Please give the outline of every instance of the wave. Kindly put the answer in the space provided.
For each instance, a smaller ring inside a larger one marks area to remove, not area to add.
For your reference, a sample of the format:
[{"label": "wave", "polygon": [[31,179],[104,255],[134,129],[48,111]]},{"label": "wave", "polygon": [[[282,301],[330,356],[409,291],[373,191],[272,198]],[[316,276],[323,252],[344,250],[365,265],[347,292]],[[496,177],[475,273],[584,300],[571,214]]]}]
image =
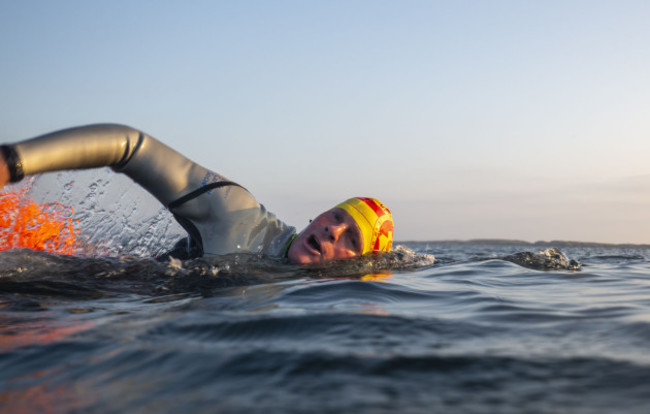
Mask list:
[{"label": "wave", "polygon": [[200,292],[206,294],[212,289],[272,282],[305,277],[312,278],[342,278],[381,277],[391,272],[434,265],[436,259],[430,255],[419,254],[405,247],[398,247],[393,252],[366,256],[354,259],[304,267],[289,264],[286,260],[254,254],[235,254],[207,257],[184,261],[173,259],[167,262],[160,262],[155,259],[124,255],[116,257],[89,257],[62,255],[24,249],[19,249],[0,252],[0,287],[7,292],[39,292],[74,298],[86,295],[95,295],[97,291],[118,292],[126,291],[142,294],[155,295],[185,292]]},{"label": "wave", "polygon": [[[6,292],[27,293],[73,299],[82,297],[93,298],[111,295],[118,292],[124,292],[156,296],[183,293],[194,293],[209,296],[219,289],[236,286],[244,286],[301,279],[345,279],[378,280],[389,278],[395,273],[425,270],[432,267],[477,262],[483,262],[484,270],[488,269],[492,261],[510,262],[523,267],[544,271],[559,270],[575,271],[580,269],[580,264],[557,249],[547,249],[537,253],[522,252],[500,257],[479,258],[475,257],[467,261],[438,262],[433,255],[418,253],[404,246],[397,246],[393,251],[347,260],[303,267],[289,264],[286,260],[254,254],[231,254],[183,261],[176,259],[161,263],[155,259],[124,255],[116,257],[86,257],[61,255],[24,249],[0,252],[0,289]],[[468,271],[463,267],[457,271]]]}]

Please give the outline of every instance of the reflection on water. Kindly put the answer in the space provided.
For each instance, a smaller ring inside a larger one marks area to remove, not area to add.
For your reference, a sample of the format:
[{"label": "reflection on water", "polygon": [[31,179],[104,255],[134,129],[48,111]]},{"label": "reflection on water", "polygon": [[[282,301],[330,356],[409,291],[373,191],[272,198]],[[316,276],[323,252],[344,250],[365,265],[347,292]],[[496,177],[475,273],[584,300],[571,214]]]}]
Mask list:
[{"label": "reflection on water", "polygon": [[[78,412],[95,404],[97,400],[94,396],[91,388],[84,389],[84,381],[72,384],[55,384],[49,380],[56,373],[44,371],[37,371],[23,377],[14,379],[11,383],[4,385],[5,390],[0,390],[0,406],[6,413],[45,413]],[[34,385],[20,385],[34,383]]]},{"label": "reflection on water", "polygon": [[646,413],[650,408],[650,357],[646,351],[650,336],[650,253],[647,249],[587,248],[561,248],[562,257],[545,262],[556,253],[524,246],[428,244],[427,251],[437,256],[437,263],[418,255],[425,245],[409,244],[392,255],[304,270],[270,258],[236,255],[170,264],[130,257],[77,258],[22,251],[0,252],[0,410],[4,412],[352,412],[585,412]]},{"label": "reflection on water", "polygon": [[65,340],[70,335],[92,328],[95,324],[91,321],[84,321],[77,323],[70,321],[62,322],[49,320],[40,318],[32,320],[28,320],[22,321],[18,318],[7,318],[0,314],[0,352],[6,352],[18,348],[35,345],[46,345]]}]

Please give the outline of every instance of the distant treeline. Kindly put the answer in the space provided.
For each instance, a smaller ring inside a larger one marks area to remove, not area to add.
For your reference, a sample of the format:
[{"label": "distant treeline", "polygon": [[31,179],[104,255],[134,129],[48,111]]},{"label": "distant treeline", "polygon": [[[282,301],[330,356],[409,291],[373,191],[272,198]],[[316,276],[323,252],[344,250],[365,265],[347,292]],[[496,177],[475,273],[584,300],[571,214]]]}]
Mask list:
[{"label": "distant treeline", "polygon": [[638,244],[624,243],[620,244],[591,242],[567,241],[562,240],[542,241],[530,242],[521,240],[507,239],[471,239],[469,240],[442,240],[420,241],[408,241],[408,240],[396,242],[396,244],[404,243],[423,244],[441,244],[456,245],[477,244],[500,245],[520,245],[542,247],[607,247],[630,248],[650,248],[650,244]]}]

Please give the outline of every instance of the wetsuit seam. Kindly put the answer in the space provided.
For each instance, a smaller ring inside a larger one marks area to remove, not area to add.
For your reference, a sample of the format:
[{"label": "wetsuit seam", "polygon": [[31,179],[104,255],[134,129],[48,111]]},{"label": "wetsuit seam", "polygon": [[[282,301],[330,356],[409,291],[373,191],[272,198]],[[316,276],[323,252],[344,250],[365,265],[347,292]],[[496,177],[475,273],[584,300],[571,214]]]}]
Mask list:
[{"label": "wetsuit seam", "polygon": [[206,185],[187,194],[169,203],[167,207],[171,210],[182,205],[183,204],[211,190],[222,187],[229,186],[234,186],[239,187],[246,190],[244,187],[236,183],[228,181],[222,181],[218,182],[212,183]]},{"label": "wetsuit seam", "polygon": [[195,243],[199,252],[199,256],[203,256],[204,252],[203,247],[203,240],[201,236],[200,232],[194,224],[189,220],[179,215],[173,213],[174,217],[177,221],[188,233],[191,240],[194,240]]},{"label": "wetsuit seam", "polygon": [[116,164],[114,168],[119,169],[123,168],[133,157],[139,150],[144,140],[144,136],[142,132],[139,132],[138,138],[136,143],[134,147],[133,146],[133,151],[130,151],[130,141],[127,136],[126,148],[124,153],[121,159]]}]

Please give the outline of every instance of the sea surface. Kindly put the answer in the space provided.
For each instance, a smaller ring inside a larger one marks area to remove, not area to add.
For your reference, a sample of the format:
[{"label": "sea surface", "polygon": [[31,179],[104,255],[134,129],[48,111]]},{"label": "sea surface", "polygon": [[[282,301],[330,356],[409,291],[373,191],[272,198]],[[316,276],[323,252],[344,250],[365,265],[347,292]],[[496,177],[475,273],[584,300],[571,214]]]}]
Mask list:
[{"label": "sea surface", "polygon": [[348,262],[323,268],[303,269],[261,256],[235,255],[191,261],[160,263],[152,259],[124,256],[105,258],[72,257],[26,250],[0,251],[0,412],[81,413],[179,413],[313,413],[361,412],[366,413],[650,413],[650,252],[649,248],[560,246],[558,250],[523,243],[402,243],[393,255]]},{"label": "sea surface", "polygon": [[[103,175],[59,174],[42,176],[4,190],[0,195],[15,192],[81,229],[68,231],[65,237],[78,236],[74,254],[56,254],[16,248],[0,252],[0,413],[582,413],[650,413],[650,248],[646,246],[602,246],[556,242],[540,244],[502,241],[446,242],[398,242],[394,252],[306,269],[271,258],[254,255],[232,255],[185,261],[155,261],[183,232],[150,196],[108,171]],[[12,212],[3,212],[4,219],[16,220]]]}]

